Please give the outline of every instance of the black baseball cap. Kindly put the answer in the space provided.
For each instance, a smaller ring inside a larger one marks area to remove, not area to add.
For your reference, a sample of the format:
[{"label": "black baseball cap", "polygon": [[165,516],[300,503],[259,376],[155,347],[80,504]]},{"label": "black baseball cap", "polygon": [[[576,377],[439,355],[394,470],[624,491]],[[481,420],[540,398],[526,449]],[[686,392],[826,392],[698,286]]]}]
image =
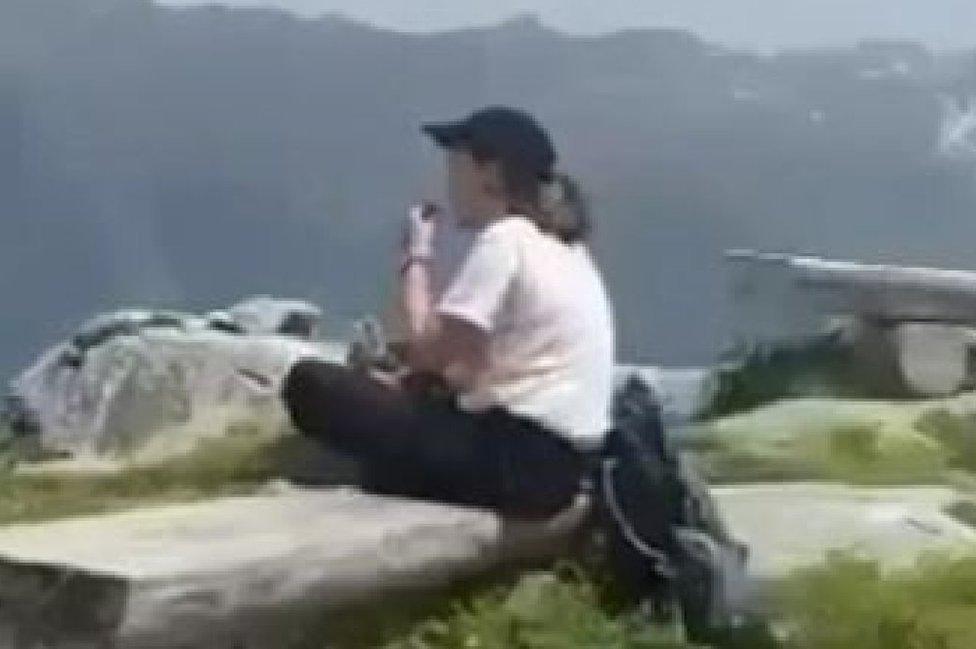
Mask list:
[{"label": "black baseball cap", "polygon": [[479,110],[459,121],[423,124],[422,131],[443,148],[470,151],[477,159],[499,161],[504,165],[517,166],[545,178],[551,174],[558,157],[547,132],[536,119],[524,111],[509,107],[495,106]]}]

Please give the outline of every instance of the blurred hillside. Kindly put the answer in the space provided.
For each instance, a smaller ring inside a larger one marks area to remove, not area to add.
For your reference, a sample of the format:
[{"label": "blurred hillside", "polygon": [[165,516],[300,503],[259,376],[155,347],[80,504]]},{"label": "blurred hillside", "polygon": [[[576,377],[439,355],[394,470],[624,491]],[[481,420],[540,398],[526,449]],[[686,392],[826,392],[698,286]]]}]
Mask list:
[{"label": "blurred hillside", "polygon": [[646,30],[595,38],[566,37],[526,17],[492,28],[419,36],[382,31],[334,17],[311,21],[268,10],[164,8],[142,0],[5,0],[0,6],[0,296],[0,372],[9,373],[90,313],[127,305],[204,308],[256,293],[306,297],[321,303],[334,324],[381,306],[388,293],[389,254],[404,205],[439,177],[438,157],[416,131],[422,120],[455,116],[487,103],[513,103],[535,111],[559,139],[566,169],[581,176],[594,195],[599,228],[596,245],[617,303],[623,356],[629,360],[680,364],[708,362],[723,342],[725,313],[721,251],[730,245],[817,252],[840,257],[976,268],[976,53],[934,53],[912,43],[867,42],[836,50],[788,51],[772,57],[727,50],[682,32]]}]

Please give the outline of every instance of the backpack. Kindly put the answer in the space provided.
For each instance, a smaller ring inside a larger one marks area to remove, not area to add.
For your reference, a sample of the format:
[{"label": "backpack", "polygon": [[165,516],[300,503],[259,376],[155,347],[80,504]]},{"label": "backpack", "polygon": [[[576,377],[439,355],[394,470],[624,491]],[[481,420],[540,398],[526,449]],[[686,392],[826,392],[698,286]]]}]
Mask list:
[{"label": "backpack", "polygon": [[715,631],[736,625],[745,583],[746,548],[729,536],[703,479],[696,473],[688,458],[673,447],[662,422],[660,403],[653,389],[638,376],[630,376],[616,393],[613,402],[613,429],[609,433],[593,483],[598,496],[600,524],[606,536],[608,557],[625,594],[660,611],[677,604],[689,637],[699,641],[713,636]]}]

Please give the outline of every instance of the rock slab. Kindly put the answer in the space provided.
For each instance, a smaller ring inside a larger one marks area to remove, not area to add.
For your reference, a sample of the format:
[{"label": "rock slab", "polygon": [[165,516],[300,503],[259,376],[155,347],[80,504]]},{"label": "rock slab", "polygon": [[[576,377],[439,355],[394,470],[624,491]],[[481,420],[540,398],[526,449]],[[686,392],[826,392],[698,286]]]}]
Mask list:
[{"label": "rock slab", "polygon": [[712,491],[732,534],[750,548],[750,572],[759,582],[785,577],[794,569],[822,562],[830,551],[843,551],[879,561],[883,569],[907,568],[928,552],[966,553],[976,551],[976,530],[948,515],[945,508],[960,500],[960,495],[952,489],[940,487],[901,487],[867,488],[818,483],[748,485],[716,488]]},{"label": "rock slab", "polygon": [[438,586],[508,561],[552,556],[578,525],[583,505],[548,521],[506,521],[490,512],[365,494],[345,489],[310,490],[287,488],[276,494],[229,498],[195,504],[151,508],[103,516],[8,527],[0,530],[0,646],[68,648],[123,647],[248,648],[287,646],[287,636],[299,619],[322,618],[325,612],[391,592]]}]

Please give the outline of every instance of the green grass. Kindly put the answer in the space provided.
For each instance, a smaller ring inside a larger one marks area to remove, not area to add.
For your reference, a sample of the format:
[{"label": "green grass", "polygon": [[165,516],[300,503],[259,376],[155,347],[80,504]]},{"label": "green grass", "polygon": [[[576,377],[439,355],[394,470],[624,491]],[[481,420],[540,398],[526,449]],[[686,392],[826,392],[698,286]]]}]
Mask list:
[{"label": "green grass", "polygon": [[976,413],[956,413],[944,408],[937,408],[924,413],[916,422],[916,428],[933,439],[937,440],[945,449],[948,455],[947,460],[950,466],[972,472],[976,470]]},{"label": "green grass", "polygon": [[147,465],[132,465],[116,470],[49,470],[27,472],[9,469],[0,471],[0,525],[119,510],[141,505],[191,501],[221,495],[249,493],[280,473],[283,455],[289,452],[289,440],[275,440],[245,436],[203,439],[191,453]]},{"label": "green grass", "polygon": [[868,368],[858,359],[854,348],[835,332],[796,342],[742,347],[724,353],[722,361],[713,372],[709,399],[699,413],[701,418],[711,418],[743,412],[782,399],[807,397],[904,399],[909,396],[893,368]]},{"label": "green grass", "polygon": [[975,529],[976,529],[976,502],[969,499],[955,501],[944,508],[944,512],[958,521]]},{"label": "green grass", "polygon": [[884,575],[873,562],[837,555],[824,565],[799,572],[781,586],[775,604],[788,632],[788,646],[797,649],[971,649],[976,646],[976,558],[933,558],[922,561],[916,569]]},{"label": "green grass", "polygon": [[0,471],[8,470],[13,466],[18,450],[18,439],[9,425],[4,421],[0,419]]},{"label": "green grass", "polygon": [[379,647],[385,649],[564,649],[575,647],[597,649],[689,649],[691,645],[686,644],[675,629],[649,625],[632,613],[618,611],[607,603],[605,588],[569,563],[550,570],[530,571],[518,577],[472,587],[440,602],[413,621],[406,620],[399,607],[393,607],[380,614],[367,615],[368,624],[358,615],[352,632],[333,636],[331,646],[353,649]]},{"label": "green grass", "polygon": [[[758,649],[772,645],[785,649],[971,649],[976,646],[976,557],[959,558],[935,557],[922,560],[915,569],[885,574],[874,562],[837,553],[821,565],[799,571],[773,588],[770,609],[779,640],[743,641],[717,642],[714,649]],[[410,624],[403,615],[385,618],[398,620],[398,625],[386,625],[372,617],[366,626],[375,633],[346,636],[332,646],[354,649],[377,647],[384,649],[510,649],[616,648],[692,649],[679,632],[647,623],[638,615],[608,606],[602,596],[602,587],[577,569],[530,572],[513,581],[482,587],[445,601],[436,612],[424,614]]]}]

